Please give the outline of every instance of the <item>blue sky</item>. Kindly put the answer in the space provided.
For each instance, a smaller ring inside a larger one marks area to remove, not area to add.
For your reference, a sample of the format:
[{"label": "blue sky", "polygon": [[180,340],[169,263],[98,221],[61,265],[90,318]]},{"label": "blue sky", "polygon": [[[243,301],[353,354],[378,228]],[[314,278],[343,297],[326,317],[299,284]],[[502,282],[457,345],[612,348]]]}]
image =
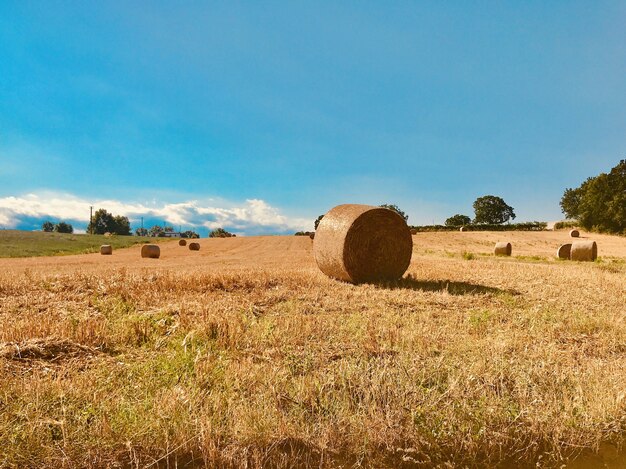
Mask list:
[{"label": "blue sky", "polygon": [[440,223],[454,213],[472,214],[472,203],[478,195],[498,194],[517,210],[518,220],[552,220],[562,218],[558,203],[563,190],[615,165],[626,153],[626,4],[622,2],[365,2],[115,2],[43,2],[5,1],[0,3],[0,226],[30,228],[46,217],[64,217],[85,224],[85,206],[106,204],[136,221],[138,214],[208,230],[217,223],[246,234],[294,231],[338,203],[396,203],[407,212],[412,224]]}]

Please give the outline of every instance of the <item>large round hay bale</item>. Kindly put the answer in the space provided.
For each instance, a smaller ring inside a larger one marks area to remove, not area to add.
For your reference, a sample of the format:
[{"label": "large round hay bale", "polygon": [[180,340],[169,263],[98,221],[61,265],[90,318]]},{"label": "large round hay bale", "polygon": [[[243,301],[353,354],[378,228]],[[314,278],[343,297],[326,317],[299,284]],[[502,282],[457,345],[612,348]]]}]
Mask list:
[{"label": "large round hay bale", "polygon": [[142,246],[141,251],[141,257],[144,258],[159,258],[160,256],[160,247],[156,245],[152,244],[146,244]]},{"label": "large round hay bale", "polygon": [[573,244],[569,243],[560,246],[557,251],[557,257],[560,259],[569,259],[570,257],[570,253],[572,245]]},{"label": "large round hay bale", "polygon": [[109,232],[105,232],[104,235],[106,237],[110,237],[113,235]]},{"label": "large round hay bale", "polygon": [[345,204],[335,207],[325,214],[316,231],[313,248],[314,255],[317,265],[324,274],[334,278],[354,283],[387,280],[395,280],[401,277],[409,266],[412,253],[412,237],[405,220],[397,213],[389,209],[367,205]]},{"label": "large round hay bale", "polygon": [[100,248],[100,254],[103,255],[112,255],[112,246],[110,245],[102,245]]},{"label": "large round hay bale", "polygon": [[313,232],[309,234],[310,239],[313,240],[314,240],[315,237],[315,233]]},{"label": "large round hay bale", "polygon": [[578,230],[574,229],[569,232],[570,237],[577,238],[581,235],[580,234]]},{"label": "large round hay bale", "polygon": [[195,251],[199,251],[200,249],[200,244],[196,242],[193,242],[189,244],[189,250]]},{"label": "large round hay bale", "polygon": [[180,239],[178,243],[180,247],[181,246],[185,246],[187,245],[187,241],[184,239]]},{"label": "large round hay bale", "polygon": [[597,245],[595,241],[579,241],[573,243],[571,247],[570,255],[570,259],[574,261],[594,261],[597,257]]},{"label": "large round hay bale", "polygon": [[497,256],[511,256],[512,252],[512,246],[510,242],[497,242],[494,248],[494,254]]},{"label": "large round hay bale", "polygon": [[410,231],[411,235],[417,235],[418,232],[417,229],[411,229]]},{"label": "large round hay bale", "polygon": [[464,232],[467,231],[467,230],[465,226],[461,226],[459,230],[460,232]]}]

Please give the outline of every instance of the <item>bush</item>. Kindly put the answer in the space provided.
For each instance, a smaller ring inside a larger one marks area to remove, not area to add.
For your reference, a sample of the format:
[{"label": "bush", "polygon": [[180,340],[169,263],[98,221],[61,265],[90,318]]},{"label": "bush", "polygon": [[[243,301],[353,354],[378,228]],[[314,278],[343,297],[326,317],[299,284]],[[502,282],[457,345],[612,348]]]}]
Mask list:
[{"label": "bush", "polygon": [[196,239],[200,237],[199,234],[193,231],[189,230],[188,230],[181,233],[181,237],[184,238]]},{"label": "bush", "polygon": [[[466,231],[542,231],[547,229],[547,222],[536,222],[530,222],[510,224],[478,224],[465,225]],[[410,226],[411,229],[414,229],[418,232],[434,232],[457,231],[458,227],[442,225],[425,225],[423,226]]]},{"label": "bush", "polygon": [[42,231],[46,232],[50,232],[54,231],[55,226],[54,225],[51,221],[45,221],[42,225]]},{"label": "bush", "polygon": [[222,238],[233,237],[233,234],[227,231],[222,228],[217,228],[213,230],[212,230],[209,235],[210,238]]},{"label": "bush", "polygon": [[559,222],[556,222],[554,226],[554,230],[573,228],[579,227],[579,222],[577,221],[563,221]]}]

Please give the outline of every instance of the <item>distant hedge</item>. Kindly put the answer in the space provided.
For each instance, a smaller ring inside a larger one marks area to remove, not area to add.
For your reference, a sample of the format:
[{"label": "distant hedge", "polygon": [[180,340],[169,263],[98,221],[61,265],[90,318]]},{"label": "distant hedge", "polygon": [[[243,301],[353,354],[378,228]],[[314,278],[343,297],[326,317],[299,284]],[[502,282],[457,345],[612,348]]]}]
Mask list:
[{"label": "distant hedge", "polygon": [[579,222],[577,221],[561,221],[563,222],[559,222],[555,223],[554,228],[556,230],[560,229],[573,228],[580,226]]},{"label": "distant hedge", "polygon": [[[466,231],[542,231],[547,229],[547,222],[527,222],[525,223],[501,224],[477,224],[463,225]],[[410,228],[415,230],[418,232],[432,232],[455,231],[459,231],[461,226],[429,225],[423,226],[411,226]]]}]

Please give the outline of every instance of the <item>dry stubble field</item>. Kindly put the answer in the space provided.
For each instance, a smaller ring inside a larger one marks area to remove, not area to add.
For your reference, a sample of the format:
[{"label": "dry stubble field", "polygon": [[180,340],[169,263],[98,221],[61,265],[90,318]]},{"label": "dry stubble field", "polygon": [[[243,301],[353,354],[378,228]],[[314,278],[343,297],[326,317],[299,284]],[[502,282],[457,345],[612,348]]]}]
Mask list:
[{"label": "dry stubble field", "polygon": [[[601,261],[581,264],[552,259],[559,244],[570,241],[565,232],[516,233],[421,233],[415,236],[413,260],[404,280],[392,284],[355,286],[330,280],[318,272],[311,255],[311,240],[303,237],[268,237],[201,240],[202,251],[193,253],[174,242],[163,244],[160,260],[140,259],[138,247],[117,251],[111,256],[88,255],[30,259],[0,259],[0,467],[390,467],[560,467],[626,467],[626,238],[595,235]],[[495,240],[512,240],[513,258],[495,258],[489,255]]]}]

